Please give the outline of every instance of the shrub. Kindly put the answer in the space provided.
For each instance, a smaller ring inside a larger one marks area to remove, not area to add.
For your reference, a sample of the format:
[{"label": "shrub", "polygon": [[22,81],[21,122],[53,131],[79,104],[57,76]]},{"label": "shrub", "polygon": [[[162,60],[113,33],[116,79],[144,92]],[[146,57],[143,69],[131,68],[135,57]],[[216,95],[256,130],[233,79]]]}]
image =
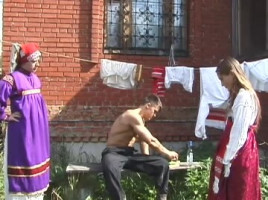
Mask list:
[{"label": "shrub", "polygon": [[[128,200],[153,200],[157,199],[157,192],[152,179],[145,174],[127,171],[122,173],[122,177],[121,182],[125,192]],[[105,187],[104,179],[102,174],[99,174],[98,179],[98,187],[96,187],[92,188],[92,199],[96,200],[100,200],[109,199]]]},{"label": "shrub", "polygon": [[209,176],[211,164],[211,158],[207,158],[206,160],[203,160],[202,167],[200,168],[183,171],[179,171],[173,174],[170,178],[170,190],[169,199],[172,200],[178,200],[176,199],[185,200],[202,200],[207,199],[208,188],[209,182]]},{"label": "shrub", "polygon": [[262,192],[262,196],[264,200],[268,200],[268,170],[265,168],[261,168],[261,176]]}]

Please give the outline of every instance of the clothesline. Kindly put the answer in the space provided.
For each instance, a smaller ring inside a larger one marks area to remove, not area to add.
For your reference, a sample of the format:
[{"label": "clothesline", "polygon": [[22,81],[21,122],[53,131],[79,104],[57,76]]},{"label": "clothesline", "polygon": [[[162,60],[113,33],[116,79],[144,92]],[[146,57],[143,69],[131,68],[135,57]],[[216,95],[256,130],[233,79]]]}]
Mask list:
[{"label": "clothesline", "polygon": [[[80,58],[64,55],[65,54],[51,53],[46,51],[42,51],[41,49],[41,52],[48,55],[48,56],[53,55],[51,56],[56,56],[60,57],[67,58],[79,61],[92,63],[96,64],[100,63],[99,62],[87,59]],[[142,65],[142,69],[147,70],[152,70],[153,67],[144,66],[143,64],[138,64],[141,65]],[[22,45],[18,43],[8,42],[9,41],[0,40],[1,42],[13,45],[13,44],[17,44],[21,46]],[[195,71],[199,71],[199,68],[194,68]],[[162,66],[165,67],[167,66]],[[175,65],[174,67],[176,67]]]},{"label": "clothesline", "polygon": [[[198,71],[200,71],[200,67],[192,67],[194,71],[200,72]],[[143,67],[143,69],[146,69],[151,70],[155,67]],[[163,67],[170,67],[168,66],[159,66],[160,68]],[[171,66],[174,67],[184,67],[182,66]],[[156,67],[157,67],[157,66],[156,65]]]},{"label": "clothesline", "polygon": [[[63,54],[53,53],[48,52],[40,50],[42,53],[49,55],[57,56],[60,57],[67,58],[80,61],[86,62],[93,63],[97,64],[99,62],[91,60],[87,59],[78,58],[70,56],[67,56]],[[0,40],[1,42],[13,45],[13,44],[17,44],[21,46],[22,45],[18,43],[14,43],[6,41]]]},{"label": "clothesline", "polygon": [[[48,56],[53,55],[51,56],[56,56],[60,57],[67,58],[79,61],[92,63],[96,64],[100,63],[99,62],[87,59],[80,58],[69,56],[63,55],[65,54],[51,53],[46,51],[42,51],[41,49],[41,52],[48,55]],[[138,64],[143,66],[142,67],[142,69],[147,70],[152,70],[153,67],[148,67],[143,65],[144,64]],[[0,40],[1,42],[13,45],[13,44],[17,44],[21,46],[21,44],[17,43],[10,42],[2,40]],[[201,67],[191,67],[195,70],[193,71],[197,71],[199,72]],[[162,67],[170,67],[168,66],[159,66]],[[179,66],[171,66],[174,67],[181,67]]]}]

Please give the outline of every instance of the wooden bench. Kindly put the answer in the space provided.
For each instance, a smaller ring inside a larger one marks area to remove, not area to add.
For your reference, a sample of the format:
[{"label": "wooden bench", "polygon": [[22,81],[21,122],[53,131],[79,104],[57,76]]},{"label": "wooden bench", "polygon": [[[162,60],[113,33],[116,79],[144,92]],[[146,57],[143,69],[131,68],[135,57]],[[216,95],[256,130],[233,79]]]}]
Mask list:
[{"label": "wooden bench", "polygon": [[[72,175],[70,174],[88,173],[92,172],[93,173],[100,173],[102,172],[102,168],[101,163],[90,163],[83,165],[69,164],[66,169],[66,173]],[[199,168],[203,165],[202,164],[201,162],[194,162],[191,164],[190,164],[186,162],[179,162],[179,164],[169,165],[170,167],[170,171],[184,170],[191,169]]]}]

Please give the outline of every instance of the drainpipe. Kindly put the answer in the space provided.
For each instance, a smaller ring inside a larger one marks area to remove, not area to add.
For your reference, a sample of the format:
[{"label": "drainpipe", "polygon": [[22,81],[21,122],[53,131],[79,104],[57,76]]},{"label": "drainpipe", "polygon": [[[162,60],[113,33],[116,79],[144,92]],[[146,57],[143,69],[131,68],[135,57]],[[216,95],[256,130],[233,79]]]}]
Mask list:
[{"label": "drainpipe", "polygon": [[266,50],[268,50],[268,11],[267,13],[268,9],[268,0],[266,0]]}]

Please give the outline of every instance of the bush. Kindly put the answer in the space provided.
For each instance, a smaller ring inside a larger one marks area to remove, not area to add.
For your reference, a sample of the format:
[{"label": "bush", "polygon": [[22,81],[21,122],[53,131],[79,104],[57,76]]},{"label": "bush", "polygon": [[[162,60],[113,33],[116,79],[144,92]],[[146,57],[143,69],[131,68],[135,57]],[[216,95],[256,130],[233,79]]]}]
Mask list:
[{"label": "bush", "polygon": [[[194,156],[194,160],[202,162],[201,168],[188,170],[184,171],[180,171],[170,177],[170,190],[169,199],[172,200],[190,200],[188,199],[195,200],[203,200],[207,199],[209,183],[209,179],[211,164],[212,162],[211,155],[213,155],[215,150],[215,145],[211,142],[205,141],[198,145],[193,148]],[[186,153],[186,148],[181,154],[181,159],[185,161]]]},{"label": "bush", "polygon": [[211,159],[209,157],[207,160],[203,161],[202,167],[201,168],[188,170],[184,172],[182,171],[178,172],[170,178],[170,186],[169,199],[172,200],[190,200],[188,199],[195,200],[203,200],[207,199],[208,188],[209,182],[209,175],[211,163]]},{"label": "bush", "polygon": [[[145,174],[127,171],[122,173],[122,178],[121,182],[125,192],[128,200],[153,200],[157,199],[157,192],[154,186],[152,179]],[[104,180],[102,175],[101,173],[98,177],[98,183],[99,187],[97,187],[93,188],[92,193],[92,199],[97,200],[104,200],[109,199],[107,193],[105,189],[105,185]]]},{"label": "bush", "polygon": [[262,190],[262,194],[263,200],[268,200],[268,170],[265,168],[261,168],[261,176]]}]

